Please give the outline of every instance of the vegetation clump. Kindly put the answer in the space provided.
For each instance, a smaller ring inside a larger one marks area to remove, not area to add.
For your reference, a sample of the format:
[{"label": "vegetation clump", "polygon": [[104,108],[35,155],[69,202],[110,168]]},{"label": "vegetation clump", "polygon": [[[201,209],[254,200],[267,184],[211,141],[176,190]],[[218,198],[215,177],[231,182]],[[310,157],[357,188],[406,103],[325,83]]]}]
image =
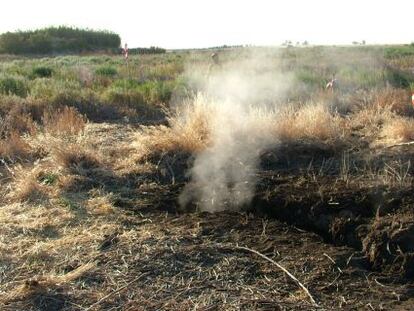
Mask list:
[{"label": "vegetation clump", "polygon": [[39,66],[34,68],[33,67],[32,73],[33,77],[38,78],[36,77],[43,78],[49,78],[51,77],[53,73],[53,69],[49,67],[43,66]]},{"label": "vegetation clump", "polygon": [[17,78],[13,77],[6,76],[4,77],[0,77],[0,94],[9,95],[16,95],[22,97],[26,97],[28,93],[28,87],[24,79]]},{"label": "vegetation clump", "polygon": [[117,69],[111,66],[103,66],[101,67],[100,67],[95,70],[95,74],[102,76],[113,77],[117,75]]}]

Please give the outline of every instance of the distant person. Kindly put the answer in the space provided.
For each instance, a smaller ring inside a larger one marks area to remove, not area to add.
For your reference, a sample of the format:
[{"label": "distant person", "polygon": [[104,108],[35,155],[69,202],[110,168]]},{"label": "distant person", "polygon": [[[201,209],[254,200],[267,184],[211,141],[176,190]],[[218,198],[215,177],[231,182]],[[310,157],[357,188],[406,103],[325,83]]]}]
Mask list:
[{"label": "distant person", "polygon": [[125,45],[123,49],[122,50],[122,54],[123,54],[126,61],[128,60],[128,46],[126,42]]},{"label": "distant person", "polygon": [[210,75],[213,70],[217,68],[220,68],[221,66],[219,59],[219,56],[217,52],[213,52],[211,55],[211,62],[208,69],[208,75]]},{"label": "distant person", "polygon": [[414,108],[414,92],[412,92],[412,98],[411,96],[413,108]]},{"label": "distant person", "polygon": [[331,80],[327,83],[325,89],[332,92],[337,89],[337,78],[336,80],[335,75],[333,75]]},{"label": "distant person", "polygon": [[218,53],[215,52],[211,54],[211,58],[214,65],[219,65],[219,58]]}]

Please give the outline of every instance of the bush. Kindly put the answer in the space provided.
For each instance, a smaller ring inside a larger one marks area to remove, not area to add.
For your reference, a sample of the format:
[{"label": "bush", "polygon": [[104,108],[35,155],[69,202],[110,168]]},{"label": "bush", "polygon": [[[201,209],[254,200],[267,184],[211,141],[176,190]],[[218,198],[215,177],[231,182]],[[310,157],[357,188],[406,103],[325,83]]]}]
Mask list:
[{"label": "bush", "polygon": [[407,72],[399,70],[399,69],[389,66],[387,67],[386,76],[386,80],[393,86],[399,88],[406,88],[410,87],[410,83],[414,83],[414,76],[411,74]]},{"label": "bush", "polygon": [[165,103],[169,101],[176,83],[172,81],[147,81],[143,83],[130,79],[129,80],[125,79],[126,80],[118,80],[113,83],[112,88],[114,90],[118,93],[131,93],[140,94],[144,102],[151,104],[156,104]]},{"label": "bush", "polygon": [[51,77],[53,72],[52,68],[43,66],[39,66],[41,67],[37,67],[33,68],[32,72],[32,76],[34,77],[47,78]]},{"label": "bush", "polygon": [[137,88],[140,84],[137,80],[129,79],[118,79],[120,80],[116,80],[113,84],[112,87],[116,88],[125,89],[129,89],[129,90]]},{"label": "bush", "polygon": [[138,88],[143,95],[146,102],[153,104],[168,103],[171,98],[172,92],[174,87],[173,83],[171,83],[160,81],[150,81],[140,85]]},{"label": "bush", "polygon": [[28,88],[24,80],[16,78],[10,77],[3,77],[1,78],[0,79],[0,92],[1,94],[10,95],[16,95],[22,97],[26,97],[28,92]]},{"label": "bush", "polygon": [[296,72],[296,76],[299,81],[307,85],[314,87],[323,87],[326,83],[322,76],[319,74],[315,72],[308,70],[303,69]]},{"label": "bush", "polygon": [[31,95],[30,100],[39,104],[34,106],[32,105],[33,108],[41,108],[44,110],[37,109],[36,114],[36,119],[37,121],[40,113],[40,118],[44,116],[45,109],[49,112],[57,109],[61,109],[65,106],[73,107],[82,114],[91,120],[102,120],[102,118],[110,118],[115,109],[111,109],[99,101],[97,94],[93,90],[82,88],[79,81],[65,81],[46,78],[43,78],[32,81],[31,88]]},{"label": "bush", "polygon": [[97,68],[95,72],[96,74],[101,76],[112,77],[117,75],[117,71],[114,67],[108,66],[104,66]]},{"label": "bush", "polygon": [[145,97],[141,90],[137,87],[125,88],[113,86],[103,94],[102,98],[106,105],[116,108],[117,112],[121,115],[132,117],[155,117],[161,113],[160,109],[146,101]]},{"label": "bush", "polygon": [[112,87],[105,92],[103,96],[105,101],[109,102],[110,104],[117,105],[125,105],[129,107],[133,108],[145,105],[143,94],[139,90],[135,89],[125,89],[117,87]]},{"label": "bush", "polygon": [[33,98],[45,100],[52,104],[52,105],[57,104],[59,105],[64,104],[68,104],[70,105],[80,101],[81,97],[81,91],[82,91],[80,83],[75,81],[65,81],[47,78],[40,78],[42,79],[37,79],[31,82],[31,94]]}]

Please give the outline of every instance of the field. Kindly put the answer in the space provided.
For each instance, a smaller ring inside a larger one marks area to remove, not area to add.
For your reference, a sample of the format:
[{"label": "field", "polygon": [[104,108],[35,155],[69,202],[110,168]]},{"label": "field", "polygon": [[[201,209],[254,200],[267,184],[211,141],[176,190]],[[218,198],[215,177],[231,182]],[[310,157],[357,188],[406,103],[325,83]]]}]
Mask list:
[{"label": "field", "polygon": [[[378,310],[412,310],[414,306],[414,219],[413,174],[414,108],[411,103],[411,91],[414,87],[414,47],[359,46],[349,47],[236,48],[218,50],[218,62],[212,61],[209,50],[172,52],[158,55],[132,55],[127,64],[121,56],[95,55],[34,58],[0,55],[0,310]],[[324,88],[331,77],[338,79],[332,91]]]}]

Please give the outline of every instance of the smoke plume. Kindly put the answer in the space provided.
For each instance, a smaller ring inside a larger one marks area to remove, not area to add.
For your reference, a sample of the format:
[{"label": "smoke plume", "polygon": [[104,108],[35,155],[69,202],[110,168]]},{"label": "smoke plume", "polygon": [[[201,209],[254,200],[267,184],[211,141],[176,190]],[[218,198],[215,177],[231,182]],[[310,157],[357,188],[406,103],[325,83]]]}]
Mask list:
[{"label": "smoke plume", "polygon": [[191,180],[180,196],[180,203],[184,206],[190,203],[195,203],[200,210],[213,212],[225,210],[235,210],[249,204],[254,194],[257,179],[256,175],[259,164],[259,159],[263,151],[277,143],[276,135],[272,130],[273,115],[284,98],[290,83],[290,79],[287,75],[283,75],[270,62],[269,58],[254,56],[238,62],[228,63],[225,67],[215,68],[209,74],[198,86],[202,93],[195,99],[196,103],[201,101],[208,106],[210,113],[209,127],[210,141],[208,148],[196,155],[193,167],[190,172]]}]

